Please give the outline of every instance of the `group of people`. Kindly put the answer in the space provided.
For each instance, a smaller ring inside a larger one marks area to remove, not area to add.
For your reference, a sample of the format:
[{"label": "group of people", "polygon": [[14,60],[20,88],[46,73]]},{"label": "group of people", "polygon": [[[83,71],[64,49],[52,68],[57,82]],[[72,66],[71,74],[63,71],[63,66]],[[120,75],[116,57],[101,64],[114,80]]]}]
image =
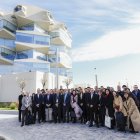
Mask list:
[{"label": "group of people", "polygon": [[[99,89],[96,85],[94,88],[89,87],[82,89],[81,87],[73,89],[55,89],[47,90],[49,89],[43,90],[37,89],[37,93],[33,93],[31,96],[28,92],[22,92],[18,99],[19,101],[19,121],[21,122],[21,126],[24,126],[29,121],[33,123],[39,123],[46,122],[63,123],[67,123],[71,122],[75,123],[78,122],[89,125],[89,127],[95,126],[98,127],[102,127],[106,126],[106,117],[108,116],[110,119],[111,129],[117,128],[120,131],[125,131],[126,127],[130,132],[140,132],[140,91],[137,85],[134,85],[134,90],[131,92],[129,88],[125,85],[122,86],[122,91],[120,86],[118,85],[116,91],[111,87],[104,88],[102,85]],[[122,124],[119,123],[122,122]]]}]

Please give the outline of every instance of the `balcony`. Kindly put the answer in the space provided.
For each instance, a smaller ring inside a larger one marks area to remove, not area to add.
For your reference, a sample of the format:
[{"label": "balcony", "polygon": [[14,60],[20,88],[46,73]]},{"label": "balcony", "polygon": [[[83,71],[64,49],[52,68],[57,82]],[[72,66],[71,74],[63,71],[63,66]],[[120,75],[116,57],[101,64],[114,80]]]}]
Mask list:
[{"label": "balcony", "polygon": [[30,34],[18,32],[16,34],[16,43],[15,41],[16,47],[16,51],[22,51],[29,50],[33,49],[38,51],[44,54],[48,54],[50,41],[50,37],[49,36],[45,36]]},{"label": "balcony", "polygon": [[54,57],[49,57],[49,61],[51,64],[52,69],[54,67],[64,68],[71,69],[72,67],[72,63],[71,59],[67,54],[60,52],[58,58],[58,64],[57,61],[56,56]]},{"label": "balcony", "polygon": [[25,68],[27,72],[27,70],[30,71],[37,71],[50,72],[50,63],[46,61],[36,59],[30,58],[26,59],[17,59],[15,60],[15,64],[17,64],[24,67],[24,70]]},{"label": "balcony", "polygon": [[71,43],[72,41],[67,32],[61,29],[54,31],[50,33],[51,37],[51,44],[54,45],[67,46],[67,47],[71,48]]},{"label": "balcony", "polygon": [[0,19],[0,37],[3,38],[11,39],[15,39],[15,37],[16,25],[15,25],[10,22],[6,20],[2,19],[1,21]]},{"label": "balcony", "polygon": [[13,65],[14,61],[7,59],[1,56],[1,53],[0,56],[0,65]]},{"label": "balcony", "polygon": [[15,52],[6,48],[2,48],[1,46],[0,51],[0,64],[11,65],[13,64],[15,57]]},{"label": "balcony", "polygon": [[4,46],[10,48],[15,48],[15,40],[6,39],[2,38],[0,38],[0,46]]}]

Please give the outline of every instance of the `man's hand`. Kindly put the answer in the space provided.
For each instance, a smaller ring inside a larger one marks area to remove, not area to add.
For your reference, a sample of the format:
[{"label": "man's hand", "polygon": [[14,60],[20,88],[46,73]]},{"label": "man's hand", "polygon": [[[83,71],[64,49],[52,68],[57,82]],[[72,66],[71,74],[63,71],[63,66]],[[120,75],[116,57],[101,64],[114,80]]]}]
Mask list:
[{"label": "man's hand", "polygon": [[90,105],[91,109],[93,106],[94,105]]}]

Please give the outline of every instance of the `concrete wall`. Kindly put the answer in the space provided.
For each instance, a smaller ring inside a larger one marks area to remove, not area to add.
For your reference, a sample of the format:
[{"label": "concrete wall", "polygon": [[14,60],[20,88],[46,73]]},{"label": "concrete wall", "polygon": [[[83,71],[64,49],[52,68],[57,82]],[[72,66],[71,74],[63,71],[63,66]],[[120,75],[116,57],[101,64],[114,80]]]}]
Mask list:
[{"label": "concrete wall", "polygon": [[27,72],[27,73],[12,74],[6,75],[1,76],[0,81],[1,81],[0,84],[1,85],[0,88],[0,102],[13,102],[17,101],[18,95],[20,94],[21,90],[19,86],[19,81],[24,78],[26,83],[25,90],[25,91],[34,92],[36,91],[36,72],[30,72],[32,73]]},{"label": "concrete wall", "polygon": [[[24,90],[29,92],[32,93],[36,93],[37,88],[38,88],[42,89],[43,87],[41,81],[44,77],[47,79],[47,83],[45,87],[46,90],[46,88],[50,89],[54,89],[56,87],[55,84],[55,75],[51,73],[46,73],[40,72],[36,71],[38,72],[27,72],[23,73],[13,74],[4,75],[0,76],[0,102],[16,102],[20,93],[21,93],[21,90],[19,86],[19,80],[20,82],[23,78],[25,81],[26,85]],[[64,88],[66,88],[66,86],[63,81],[67,78],[63,76],[59,76],[59,87],[62,86]],[[71,83],[71,85],[70,88],[72,85]]]}]

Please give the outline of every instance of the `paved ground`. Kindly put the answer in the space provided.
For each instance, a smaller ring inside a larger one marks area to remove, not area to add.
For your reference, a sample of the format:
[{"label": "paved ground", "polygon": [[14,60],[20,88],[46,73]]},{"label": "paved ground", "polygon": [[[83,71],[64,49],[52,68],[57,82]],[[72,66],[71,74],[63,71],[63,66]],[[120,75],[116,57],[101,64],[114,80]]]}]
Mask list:
[{"label": "paved ground", "polygon": [[113,130],[109,130],[106,128],[96,128],[94,127],[90,128],[86,125],[78,124],[53,124],[47,123],[43,124],[37,124],[28,126],[20,127],[20,123],[17,122],[17,116],[13,115],[1,115],[0,113],[0,136],[6,136],[8,140],[133,140],[140,140],[140,134],[121,133]]}]

